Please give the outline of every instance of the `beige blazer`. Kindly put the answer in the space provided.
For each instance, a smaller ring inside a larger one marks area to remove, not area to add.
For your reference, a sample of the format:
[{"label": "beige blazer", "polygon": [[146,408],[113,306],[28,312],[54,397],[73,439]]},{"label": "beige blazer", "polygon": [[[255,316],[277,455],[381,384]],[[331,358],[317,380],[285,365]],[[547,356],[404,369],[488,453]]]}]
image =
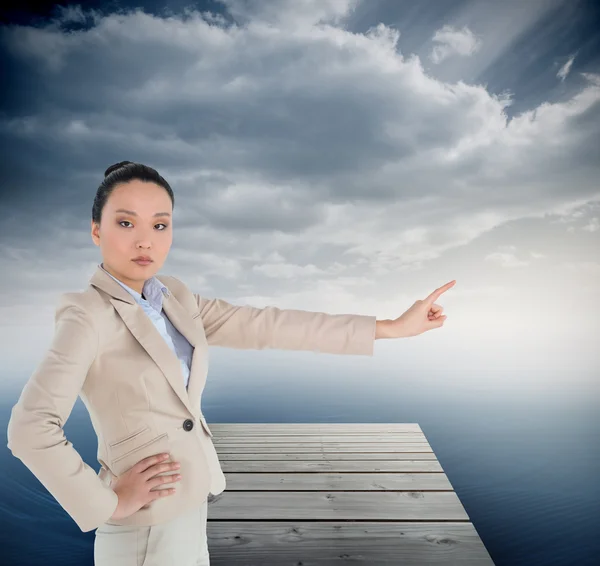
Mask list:
[{"label": "beige blazer", "polygon": [[[8,427],[8,449],[26,465],[85,533],[105,523],[124,525],[152,525],[164,522],[204,502],[209,493],[219,494],[226,488],[226,482],[211,438],[212,434],[201,411],[201,397],[207,378],[210,345],[241,349],[268,349],[301,350],[338,354],[373,355],[376,323],[375,316],[283,310],[270,306],[263,308],[233,305],[221,299],[208,299],[191,292],[185,284],[173,276],[156,275],[171,293],[164,297],[163,308],[169,319],[194,347],[189,382],[186,390],[178,360],[145,312],[125,289],[98,267],[85,291],[64,293],[60,297],[55,316],[55,331],[50,348],[24,387],[18,401],[12,409]],[[119,500],[109,483],[142,459],[163,452],[170,452],[170,460],[181,462],[181,480],[158,488],[176,487],[176,493],[153,501],[127,518],[118,521],[110,520]],[[63,428],[79,395],[86,407],[98,440],[97,459],[101,467],[98,472],[84,462],[64,433]]]}]

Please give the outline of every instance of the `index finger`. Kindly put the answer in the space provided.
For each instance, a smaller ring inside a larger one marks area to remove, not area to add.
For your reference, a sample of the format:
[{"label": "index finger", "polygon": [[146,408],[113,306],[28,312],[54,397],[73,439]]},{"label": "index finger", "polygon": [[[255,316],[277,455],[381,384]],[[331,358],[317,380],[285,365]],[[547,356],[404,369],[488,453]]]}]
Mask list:
[{"label": "index finger", "polygon": [[452,281],[446,284],[432,292],[425,300],[427,302],[434,302],[438,299],[440,295],[453,286],[456,282],[456,280],[452,280]]},{"label": "index finger", "polygon": [[169,453],[157,453],[159,454],[152,455],[142,459],[138,462],[135,465],[140,472],[144,471],[153,465],[158,463],[167,462],[170,455]]}]

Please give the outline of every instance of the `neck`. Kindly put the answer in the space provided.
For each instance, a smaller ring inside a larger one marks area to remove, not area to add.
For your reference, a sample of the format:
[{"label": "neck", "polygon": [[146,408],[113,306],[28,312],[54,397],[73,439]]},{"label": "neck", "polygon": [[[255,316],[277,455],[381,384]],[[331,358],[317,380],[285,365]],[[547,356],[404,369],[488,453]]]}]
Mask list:
[{"label": "neck", "polygon": [[134,290],[141,294],[144,286],[145,280],[140,281],[138,280],[131,280],[123,277],[116,273],[110,268],[103,263],[102,262],[101,267],[117,279]]}]

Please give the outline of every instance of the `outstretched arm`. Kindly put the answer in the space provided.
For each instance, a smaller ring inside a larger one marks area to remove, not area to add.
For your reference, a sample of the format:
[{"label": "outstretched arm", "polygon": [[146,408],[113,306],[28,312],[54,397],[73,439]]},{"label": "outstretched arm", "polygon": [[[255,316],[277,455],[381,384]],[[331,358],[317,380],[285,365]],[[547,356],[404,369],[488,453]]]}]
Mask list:
[{"label": "outstretched arm", "polygon": [[207,344],[239,349],[268,349],[301,350],[338,354],[373,355],[374,343],[378,326],[375,316],[351,314],[332,314],[290,309],[285,310],[272,306],[262,308],[234,305],[218,298],[209,299],[194,294],[207,339]]}]

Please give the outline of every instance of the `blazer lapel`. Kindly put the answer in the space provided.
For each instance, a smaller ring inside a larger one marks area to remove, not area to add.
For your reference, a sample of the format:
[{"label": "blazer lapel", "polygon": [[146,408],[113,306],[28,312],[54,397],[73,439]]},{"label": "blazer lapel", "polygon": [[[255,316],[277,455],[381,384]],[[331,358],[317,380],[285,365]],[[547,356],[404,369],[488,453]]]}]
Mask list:
[{"label": "blazer lapel", "polygon": [[[91,284],[110,295],[109,300],[132,334],[160,369],[177,395],[192,414],[198,415],[200,411],[195,399],[188,392],[192,393],[194,360],[196,353],[196,344],[198,340],[198,330],[193,319],[171,292],[163,298],[163,308],[170,321],[177,329],[190,343],[194,349],[187,391],[185,387],[179,359],[170,348],[145,312],[130,294],[99,267],[90,280]],[[162,279],[157,275],[158,280]]]}]

